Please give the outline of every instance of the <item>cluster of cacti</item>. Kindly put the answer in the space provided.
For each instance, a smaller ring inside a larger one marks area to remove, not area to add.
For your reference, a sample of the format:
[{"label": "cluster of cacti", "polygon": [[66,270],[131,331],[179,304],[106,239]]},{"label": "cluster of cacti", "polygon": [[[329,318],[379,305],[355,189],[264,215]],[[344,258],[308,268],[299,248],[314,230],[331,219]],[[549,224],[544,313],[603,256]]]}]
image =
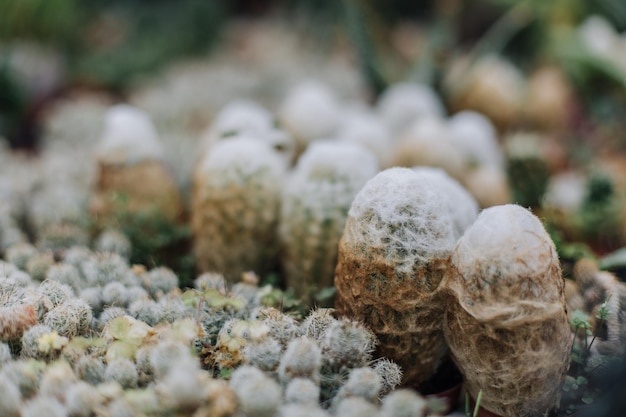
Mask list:
[{"label": "cluster of cacti", "polygon": [[[517,205],[496,206],[485,210],[477,217],[476,204],[459,185],[455,188],[444,184],[442,174],[422,168],[414,170],[392,168],[379,174],[365,185],[353,202],[341,243],[336,279],[338,313],[364,321],[381,341],[376,354],[396,360],[405,370],[404,385],[419,387],[436,373],[449,348],[451,357],[463,375],[468,393],[475,398],[481,393],[483,408],[507,416],[547,415],[557,407],[569,362],[572,337],[566,311],[564,283],[554,245],[539,220],[527,210]],[[467,212],[454,211],[463,206]]]},{"label": "cluster of cacti", "polygon": [[[335,318],[331,309],[314,310],[302,320],[263,303],[270,287],[257,287],[252,277],[228,290],[224,276],[206,274],[197,278],[195,289],[181,293],[175,274],[163,268],[149,270],[130,266],[115,253],[94,253],[78,246],[65,252],[66,257],[53,263],[48,270],[48,278],[40,284],[13,264],[4,263],[0,294],[3,312],[0,318],[2,341],[0,345],[0,411],[7,416],[41,415],[43,411],[57,415],[143,415],[147,416],[192,415],[236,416],[240,414],[266,416],[299,415],[342,416],[364,409],[377,416],[426,415],[430,403],[415,392],[393,390],[401,382],[402,369],[388,359],[372,360],[377,341],[373,333],[359,322]],[[167,315],[168,303],[179,305],[177,314]],[[11,277],[20,273],[26,275],[19,280]]]}]

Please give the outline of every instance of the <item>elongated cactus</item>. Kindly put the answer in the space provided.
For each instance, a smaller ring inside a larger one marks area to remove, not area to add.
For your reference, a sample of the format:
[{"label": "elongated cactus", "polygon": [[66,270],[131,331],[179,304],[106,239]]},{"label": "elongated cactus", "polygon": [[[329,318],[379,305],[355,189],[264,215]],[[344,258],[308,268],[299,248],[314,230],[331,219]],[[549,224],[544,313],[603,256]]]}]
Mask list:
[{"label": "elongated cactus", "polygon": [[216,144],[201,163],[195,173],[192,208],[192,224],[194,235],[194,250],[200,270],[222,273],[229,282],[234,283],[238,281],[244,271],[254,270],[260,276],[273,268],[278,247],[276,238],[281,189],[284,179],[284,164],[276,152],[263,142],[249,138],[241,137]]},{"label": "elongated cactus", "polygon": [[558,404],[561,386],[568,368],[572,338],[565,305],[564,284],[555,247],[538,218],[524,208],[514,205],[504,205],[485,209],[458,242],[451,257],[451,266],[442,286],[447,302],[443,328],[451,355],[464,377],[468,392],[475,398],[482,391],[482,407],[497,414],[512,417],[547,416]]},{"label": "elongated cactus", "polygon": [[339,246],[339,259],[335,279],[337,290],[336,307],[339,313],[362,320],[371,328],[380,341],[377,354],[396,361],[404,371],[403,384],[417,386],[434,373],[446,352],[442,329],[443,306],[437,302],[437,291],[455,241],[451,218],[442,191],[432,182],[409,169],[393,168],[380,173],[366,184],[353,201]]},{"label": "elongated cactus", "polygon": [[279,235],[282,248],[282,255],[281,259],[288,286],[295,290],[296,295],[308,301],[316,290],[332,286],[337,259],[338,245],[353,198],[364,184],[377,173],[378,165],[374,155],[366,149],[356,145],[332,142],[322,142],[311,145],[301,158],[284,191],[281,209]]}]

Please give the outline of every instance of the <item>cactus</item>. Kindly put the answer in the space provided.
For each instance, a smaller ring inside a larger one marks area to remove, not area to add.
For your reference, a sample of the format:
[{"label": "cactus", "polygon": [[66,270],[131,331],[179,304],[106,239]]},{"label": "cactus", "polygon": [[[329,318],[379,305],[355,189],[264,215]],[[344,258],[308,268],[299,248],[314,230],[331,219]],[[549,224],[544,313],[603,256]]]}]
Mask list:
[{"label": "cactus", "polygon": [[399,389],[384,397],[382,401],[381,412],[384,417],[425,417],[427,413],[428,404],[426,400],[411,390],[403,389]]},{"label": "cactus", "polygon": [[429,86],[417,83],[398,83],[387,89],[380,97],[377,103],[377,110],[380,116],[395,135],[401,133],[413,122],[424,117],[440,117],[444,116],[445,112],[442,102],[433,89]]},{"label": "cactus", "polygon": [[243,272],[251,270],[261,275],[273,270],[277,250],[276,239],[279,206],[285,166],[280,161],[280,157],[264,143],[248,138],[237,138],[217,144],[200,164],[195,174],[192,209],[192,223],[194,234],[194,250],[200,270],[222,273],[230,283],[236,282]]},{"label": "cactus", "polygon": [[320,349],[315,342],[305,337],[300,337],[292,340],[289,344],[281,359],[278,372],[279,380],[285,384],[296,378],[307,378],[318,384],[320,379],[319,373],[322,359]]},{"label": "cactus", "polygon": [[21,415],[20,411],[22,403],[21,400],[21,395],[19,389],[12,381],[6,380],[0,380],[0,415],[8,417],[20,417]]},{"label": "cactus", "polygon": [[64,337],[72,337],[80,335],[88,335],[93,317],[91,307],[85,302],[79,299],[69,299],[50,310],[44,317],[44,323]]},{"label": "cactus", "polygon": [[142,276],[142,285],[149,293],[153,298],[157,299],[178,287],[179,283],[178,277],[176,275],[172,270],[166,267],[159,267],[151,270]]},{"label": "cactus", "polygon": [[121,358],[112,361],[107,364],[104,375],[104,381],[114,381],[120,384],[125,389],[133,388],[137,386],[138,380],[138,372],[137,368],[133,362],[127,359]]},{"label": "cactus", "polygon": [[289,165],[294,156],[295,144],[291,138],[283,132],[275,128],[274,118],[270,112],[256,102],[249,100],[234,100],[225,105],[216,116],[202,138],[198,154],[203,156],[219,141],[241,135],[249,135],[267,143],[281,155],[284,160],[285,165]]},{"label": "cactus", "polygon": [[99,175],[97,188],[90,203],[91,212],[102,226],[118,226],[125,214],[160,214],[172,222],[176,221],[182,212],[181,198],[174,179],[164,165],[162,147],[158,140],[156,130],[147,116],[139,110],[128,105],[118,105],[110,108],[106,116],[105,127],[98,152],[99,166]]},{"label": "cactus", "polygon": [[132,244],[128,237],[119,230],[117,229],[106,229],[98,236],[95,242],[95,249],[99,252],[108,252],[115,253],[126,259],[130,258],[132,251]]},{"label": "cactus", "polygon": [[541,138],[537,135],[520,133],[506,138],[506,148],[508,160],[508,175],[512,196],[512,201],[524,207],[539,207],[547,190],[550,173],[546,162],[538,150]]},{"label": "cactus", "polygon": [[296,143],[296,156],[300,155],[312,141],[333,136],[339,125],[341,111],[338,100],[333,91],[326,85],[321,82],[313,80],[304,80],[290,89],[280,105],[277,116],[281,126],[293,137]]},{"label": "cactus", "polygon": [[337,139],[341,142],[346,142],[362,146],[370,151],[376,156],[379,166],[383,168],[388,168],[391,163],[391,155],[393,138],[390,130],[376,113],[362,110],[357,110],[347,114],[337,135]]},{"label": "cactus", "polygon": [[93,356],[82,356],[75,364],[75,372],[78,377],[92,385],[97,385],[103,382],[106,367],[100,358]]},{"label": "cactus", "polygon": [[78,381],[77,377],[74,373],[72,367],[66,362],[61,360],[52,362],[43,373],[38,396],[45,396],[54,397],[64,403],[67,390],[73,383]]},{"label": "cactus", "polygon": [[6,249],[5,254],[5,259],[10,263],[16,266],[22,270],[26,270],[26,266],[30,258],[37,254],[37,250],[34,246],[29,243],[22,242],[11,246]]},{"label": "cactus", "polygon": [[53,397],[42,396],[38,396],[26,402],[21,409],[21,417],[39,417],[43,416],[54,417],[67,417],[67,411],[63,404]]},{"label": "cactus", "polygon": [[286,403],[292,403],[307,406],[317,406],[320,398],[320,386],[308,378],[295,378],[290,380],[285,389],[285,393],[284,395]]},{"label": "cactus", "polygon": [[454,237],[456,239],[460,238],[468,227],[473,223],[478,215],[478,204],[467,190],[457,181],[452,178],[444,171],[440,169],[427,167],[418,167],[413,170],[421,177],[423,181],[427,181],[439,188],[441,193],[446,199],[446,203],[450,217],[452,221]]},{"label": "cactus", "polygon": [[401,134],[393,149],[391,161],[393,166],[413,167],[418,166],[426,166],[442,168],[451,176],[461,182],[469,165],[466,154],[454,144],[451,131],[445,121],[436,117],[431,116],[417,119]]},{"label": "cactus", "polygon": [[241,411],[246,415],[252,417],[273,417],[281,404],[282,394],[280,387],[275,381],[268,377],[261,371],[253,367],[247,366],[242,366],[233,373],[231,378],[230,385],[237,397]]},{"label": "cactus", "polygon": [[372,365],[373,370],[378,374],[381,379],[381,384],[380,395],[384,396],[388,394],[402,382],[402,371],[400,366],[386,358],[382,358],[375,361]]},{"label": "cactus", "polygon": [[450,137],[455,146],[462,150],[465,154],[470,165],[487,166],[491,166],[503,170],[505,167],[505,160],[503,152],[498,142],[498,136],[494,126],[488,118],[482,114],[471,110],[466,110],[457,113],[448,120],[448,125],[451,135]]},{"label": "cactus", "polygon": [[337,257],[338,243],[344,228],[348,210],[355,195],[366,182],[378,172],[378,165],[374,155],[359,146],[330,142],[321,142],[311,145],[299,160],[294,172],[289,179],[283,195],[280,217],[279,235],[282,248],[282,255],[281,259],[288,287],[293,288],[297,296],[310,303],[315,293],[324,288],[332,286]]},{"label": "cactus", "polygon": [[46,274],[46,280],[53,281],[69,286],[75,291],[82,289],[84,284],[82,280],[78,269],[73,265],[66,263],[58,263],[50,266]]},{"label": "cactus", "polygon": [[563,280],[558,259],[554,245],[538,218],[524,208],[513,204],[486,208],[458,242],[451,257],[451,268],[442,285],[446,298],[446,308],[443,327],[451,355],[464,377],[469,394],[475,398],[482,391],[481,406],[494,413],[513,417],[530,416],[547,416],[558,404],[561,386],[568,368],[572,338],[566,311]]},{"label": "cactus", "polygon": [[101,405],[104,401],[103,397],[98,392],[96,388],[88,383],[83,381],[79,381],[71,386],[67,391],[65,404],[69,415],[79,417],[88,417],[94,413],[97,407]]},{"label": "cactus", "polygon": [[350,209],[345,230],[339,245],[339,261],[335,278],[337,290],[336,309],[341,314],[359,319],[370,327],[380,342],[376,354],[394,360],[404,371],[403,384],[417,386],[434,373],[446,352],[441,325],[443,307],[437,300],[439,284],[446,271],[447,259],[454,245],[454,234],[446,200],[434,183],[407,168],[392,168],[380,173],[366,184],[356,197]]}]

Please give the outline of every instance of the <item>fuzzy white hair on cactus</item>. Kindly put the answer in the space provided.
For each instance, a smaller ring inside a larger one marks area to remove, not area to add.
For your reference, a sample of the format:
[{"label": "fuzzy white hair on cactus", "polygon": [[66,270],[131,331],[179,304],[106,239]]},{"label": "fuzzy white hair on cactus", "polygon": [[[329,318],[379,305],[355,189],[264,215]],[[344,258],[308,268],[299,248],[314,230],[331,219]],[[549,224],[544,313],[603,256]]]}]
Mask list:
[{"label": "fuzzy white hair on cactus", "polygon": [[446,204],[452,221],[454,234],[456,239],[460,238],[468,227],[477,219],[479,209],[478,204],[472,195],[457,181],[451,177],[443,170],[438,168],[424,167],[417,167],[413,170],[426,181],[429,181],[436,185],[446,200]]},{"label": "fuzzy white hair on cactus", "polygon": [[100,160],[105,163],[133,163],[153,159],[163,159],[163,149],[158,137],[156,129],[147,114],[135,107],[125,104],[112,106],[108,111],[105,118],[105,127],[97,152]]},{"label": "fuzzy white hair on cactus", "polygon": [[446,114],[443,105],[439,97],[431,87],[423,84],[415,83],[398,83],[385,90],[381,96],[377,104],[377,109],[380,116],[394,133],[399,133],[415,120],[425,116],[437,116],[442,117]]}]

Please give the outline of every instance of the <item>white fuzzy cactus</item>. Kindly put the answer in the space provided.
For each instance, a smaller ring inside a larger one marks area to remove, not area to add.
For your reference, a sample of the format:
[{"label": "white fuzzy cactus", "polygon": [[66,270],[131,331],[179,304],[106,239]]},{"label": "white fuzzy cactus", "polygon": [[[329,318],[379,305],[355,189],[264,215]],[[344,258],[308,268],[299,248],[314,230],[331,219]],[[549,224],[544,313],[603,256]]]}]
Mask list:
[{"label": "white fuzzy cactus", "polygon": [[515,417],[530,416],[546,416],[557,406],[562,382],[568,367],[572,338],[566,311],[563,280],[555,247],[539,219],[527,210],[517,205],[503,205],[484,210],[459,241],[452,255],[450,272],[442,283],[443,293],[448,295],[443,329],[452,357],[464,376],[468,391],[474,398],[482,391],[481,406],[499,415]]},{"label": "white fuzzy cactus", "polygon": [[398,83],[387,89],[381,96],[377,104],[377,109],[379,114],[392,131],[396,134],[402,131],[412,123],[422,117],[439,117],[444,116],[445,112],[443,105],[440,99],[432,88],[426,85],[417,83]]},{"label": "white fuzzy cactus", "polygon": [[195,173],[192,208],[192,225],[194,233],[194,250],[200,270],[220,272],[231,282],[237,282],[244,271],[252,270],[261,275],[273,267],[277,250],[276,237],[280,198],[284,176],[284,166],[279,155],[265,143],[251,138],[242,137],[218,143],[199,165]]},{"label": "white fuzzy cactus", "polygon": [[307,299],[317,290],[332,286],[337,257],[338,243],[344,228],[348,210],[354,197],[363,185],[378,172],[378,164],[373,154],[360,146],[345,143],[329,142],[319,142],[310,146],[300,159],[285,189],[281,208],[279,233],[282,249],[282,263],[288,286],[295,289],[296,295]]},{"label": "white fuzzy cactus", "polygon": [[252,100],[242,99],[232,101],[222,108],[202,137],[199,152],[203,156],[213,146],[221,140],[245,135],[259,139],[268,143],[284,157],[286,162],[290,162],[294,155],[295,149],[295,144],[292,138],[284,132],[275,127],[274,116],[264,107]]},{"label": "white fuzzy cactus", "polygon": [[98,158],[105,163],[125,164],[134,163],[144,160],[162,159],[164,155],[155,127],[147,115],[142,111],[130,105],[121,104],[112,107],[107,111],[105,119],[105,128],[98,147]]},{"label": "white fuzzy cactus", "polygon": [[159,214],[171,221],[177,220],[182,212],[182,202],[176,182],[164,163],[164,154],[155,128],[148,116],[138,109],[128,105],[116,105],[107,112],[105,127],[98,150],[99,174],[95,192],[90,203],[90,209],[102,226],[117,224],[119,213],[140,213]]},{"label": "white fuzzy cactus", "polygon": [[313,80],[305,80],[293,87],[284,99],[278,112],[278,118],[283,128],[293,136],[296,141],[299,154],[303,151],[307,144],[315,140],[332,136],[339,127],[341,111],[339,100],[328,86],[321,82]]},{"label": "white fuzzy cactus", "polygon": [[432,182],[441,192],[447,202],[446,203],[452,221],[454,237],[457,239],[461,237],[465,231],[475,220],[478,215],[478,204],[471,194],[457,181],[451,177],[444,171],[438,168],[422,167],[418,167],[413,170],[426,181]]},{"label": "white fuzzy cactus", "polygon": [[405,168],[392,168],[380,173],[366,184],[357,195],[350,209],[345,230],[339,245],[339,258],[335,281],[337,292],[336,307],[340,313],[363,320],[381,341],[377,353],[397,362],[404,371],[403,384],[418,385],[434,373],[446,351],[441,324],[443,308],[436,300],[436,293],[447,266],[447,259],[455,243],[452,221],[446,201],[436,182]]}]

